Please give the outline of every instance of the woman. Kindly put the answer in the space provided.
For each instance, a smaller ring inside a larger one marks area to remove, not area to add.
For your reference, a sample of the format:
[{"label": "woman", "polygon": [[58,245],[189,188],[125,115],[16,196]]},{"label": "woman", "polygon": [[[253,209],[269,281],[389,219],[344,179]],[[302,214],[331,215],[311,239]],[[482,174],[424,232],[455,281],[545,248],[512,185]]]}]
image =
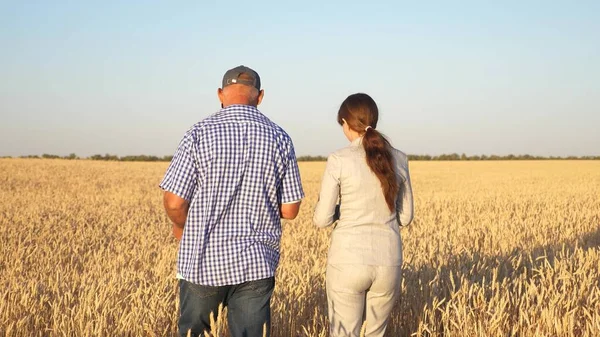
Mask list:
[{"label": "woman", "polygon": [[404,153],[392,147],[382,134],[377,131],[378,109],[373,99],[366,94],[358,93],[346,98],[339,109],[337,119],[350,143],[348,147],[338,150],[329,156],[314,217],[315,224],[319,227],[327,227],[338,221],[332,232],[326,272],[326,285],[331,336],[359,336],[363,321],[366,320],[365,336],[384,336],[389,316],[400,288],[402,249],[399,227],[408,225],[413,219],[413,204],[407,157]]}]

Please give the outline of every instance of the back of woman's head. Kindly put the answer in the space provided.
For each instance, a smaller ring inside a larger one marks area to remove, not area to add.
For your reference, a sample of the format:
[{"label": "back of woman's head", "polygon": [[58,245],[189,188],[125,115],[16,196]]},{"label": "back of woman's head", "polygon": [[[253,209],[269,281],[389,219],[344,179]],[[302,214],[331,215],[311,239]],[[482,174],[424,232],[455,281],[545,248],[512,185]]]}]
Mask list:
[{"label": "back of woman's head", "polygon": [[338,113],[337,120],[340,125],[343,125],[344,121],[348,124],[348,127],[363,136],[362,142],[366,155],[366,160],[369,167],[380,181],[387,205],[391,212],[395,211],[399,185],[394,168],[394,160],[391,145],[383,135],[376,130],[378,119],[378,109],[376,103],[369,95],[362,93],[357,93],[347,97],[341,105]]}]

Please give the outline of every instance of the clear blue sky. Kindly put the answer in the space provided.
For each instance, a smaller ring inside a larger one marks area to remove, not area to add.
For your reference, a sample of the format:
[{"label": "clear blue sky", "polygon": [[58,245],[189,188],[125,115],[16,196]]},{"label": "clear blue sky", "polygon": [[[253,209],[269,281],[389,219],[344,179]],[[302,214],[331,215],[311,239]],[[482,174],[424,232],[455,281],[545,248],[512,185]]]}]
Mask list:
[{"label": "clear blue sky", "polygon": [[225,70],[244,63],[260,73],[266,95],[260,110],[288,131],[294,141],[298,155],[325,155],[347,144],[335,117],[340,103],[349,93],[366,92],[377,101],[381,113],[379,127],[397,148],[412,154],[466,153],[471,154],[600,155],[600,1],[472,1],[427,3],[411,1],[286,1],[26,1],[0,1],[0,155],[53,154],[137,154],[172,155],[182,135],[191,125],[219,109],[216,93]]}]

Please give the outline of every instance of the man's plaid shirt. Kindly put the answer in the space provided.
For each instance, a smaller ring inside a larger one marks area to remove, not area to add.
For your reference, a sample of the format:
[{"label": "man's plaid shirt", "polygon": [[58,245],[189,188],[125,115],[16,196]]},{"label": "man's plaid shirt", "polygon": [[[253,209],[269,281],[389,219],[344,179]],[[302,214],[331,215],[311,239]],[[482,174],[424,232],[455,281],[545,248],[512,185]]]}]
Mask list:
[{"label": "man's plaid shirt", "polygon": [[196,124],[185,134],[160,185],[162,189],[173,193],[189,201],[190,205],[178,255],[178,274],[189,282],[212,286],[231,285],[274,276],[279,260],[281,229],[279,205],[283,203],[291,203],[301,200],[304,196],[292,141],[285,131],[266,117],[255,107],[243,105],[233,105],[225,108]]}]

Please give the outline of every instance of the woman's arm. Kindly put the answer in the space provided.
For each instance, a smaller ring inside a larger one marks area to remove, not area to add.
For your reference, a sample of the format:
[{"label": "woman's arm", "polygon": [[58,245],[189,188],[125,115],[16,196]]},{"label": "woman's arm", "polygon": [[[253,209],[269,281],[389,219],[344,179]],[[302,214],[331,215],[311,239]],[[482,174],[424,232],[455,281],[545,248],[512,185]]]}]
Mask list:
[{"label": "woman's arm", "polygon": [[336,206],[340,192],[340,170],[341,168],[338,157],[333,154],[329,156],[321,184],[321,188],[318,201],[315,210],[313,220],[317,227],[326,227],[331,225],[337,220],[335,216]]}]

